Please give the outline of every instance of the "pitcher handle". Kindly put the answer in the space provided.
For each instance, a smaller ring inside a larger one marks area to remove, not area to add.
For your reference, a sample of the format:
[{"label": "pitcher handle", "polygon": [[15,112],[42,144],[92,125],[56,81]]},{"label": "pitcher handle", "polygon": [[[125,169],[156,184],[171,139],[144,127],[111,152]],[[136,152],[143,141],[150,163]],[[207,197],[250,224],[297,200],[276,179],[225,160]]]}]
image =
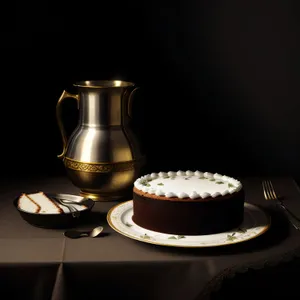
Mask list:
[{"label": "pitcher handle", "polygon": [[76,99],[77,103],[77,108],[79,108],[79,95],[77,94],[71,94],[64,90],[57,103],[56,108],[56,115],[57,121],[62,138],[63,146],[63,150],[61,154],[56,157],[61,158],[63,158],[66,152],[67,148],[67,143],[68,141],[65,128],[62,119],[62,103],[64,99],[68,98],[72,98]]},{"label": "pitcher handle", "polygon": [[133,100],[133,96],[135,93],[139,88],[140,87],[135,87],[130,93],[128,99],[128,108],[127,106],[128,110],[127,109],[128,113],[128,115],[131,119],[132,117],[132,112]]}]

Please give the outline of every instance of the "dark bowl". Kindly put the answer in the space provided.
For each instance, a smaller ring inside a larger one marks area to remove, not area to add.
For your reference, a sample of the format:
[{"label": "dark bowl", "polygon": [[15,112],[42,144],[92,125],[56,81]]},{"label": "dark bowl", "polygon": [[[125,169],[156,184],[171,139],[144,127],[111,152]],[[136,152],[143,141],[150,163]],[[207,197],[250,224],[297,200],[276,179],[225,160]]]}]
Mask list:
[{"label": "dark bowl", "polygon": [[63,229],[70,228],[80,225],[78,224],[83,224],[88,217],[91,210],[95,204],[93,200],[75,195],[67,194],[60,194],[44,193],[49,196],[78,202],[79,202],[87,206],[87,209],[80,211],[76,212],[75,216],[70,212],[59,214],[41,214],[28,212],[23,210],[18,207],[18,203],[19,197],[18,197],[12,202],[24,220],[33,226],[50,229]]}]

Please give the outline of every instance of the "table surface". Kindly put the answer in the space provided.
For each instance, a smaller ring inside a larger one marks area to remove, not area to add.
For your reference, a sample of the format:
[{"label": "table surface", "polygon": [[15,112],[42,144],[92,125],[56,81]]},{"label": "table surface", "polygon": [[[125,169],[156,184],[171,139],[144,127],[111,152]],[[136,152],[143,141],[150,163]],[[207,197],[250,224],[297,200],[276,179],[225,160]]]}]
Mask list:
[{"label": "table surface", "polygon": [[[79,190],[71,184],[66,177],[55,177],[36,180],[29,180],[7,183],[0,188],[0,268],[11,268],[15,266],[53,266],[53,281],[47,289],[52,290],[50,299],[67,299],[66,291],[71,284],[75,292],[77,287],[79,296],[80,291],[76,284],[80,283],[83,278],[88,281],[93,278],[105,283],[104,290],[112,296],[135,286],[135,293],[131,292],[131,298],[138,297],[139,293],[147,291],[147,299],[163,299],[168,296],[173,299],[183,299],[178,295],[184,291],[186,299],[196,299],[205,288],[225,270],[235,270],[255,265],[263,264],[267,261],[279,261],[285,255],[292,255],[296,251],[300,241],[300,235],[298,231],[294,230],[272,202],[264,200],[261,188],[261,178],[247,178],[242,181],[246,192],[246,201],[263,207],[272,217],[272,225],[270,230],[259,238],[243,243],[224,247],[200,249],[187,249],[166,247],[148,244],[133,240],[123,236],[112,230],[106,222],[106,213],[118,202],[96,202],[87,225],[81,225],[79,229],[90,229],[98,225],[104,226],[104,236],[95,239],[87,238],[72,240],[63,236],[64,230],[45,229],[34,227],[24,221],[12,204],[13,200],[23,192],[28,193],[36,191],[77,194]],[[298,186],[292,178],[273,178],[273,183],[279,194],[284,195],[286,205],[300,216],[300,194]],[[157,287],[149,292],[146,286],[136,288],[137,282],[146,282]],[[112,282],[118,283],[118,291],[113,290]]]}]

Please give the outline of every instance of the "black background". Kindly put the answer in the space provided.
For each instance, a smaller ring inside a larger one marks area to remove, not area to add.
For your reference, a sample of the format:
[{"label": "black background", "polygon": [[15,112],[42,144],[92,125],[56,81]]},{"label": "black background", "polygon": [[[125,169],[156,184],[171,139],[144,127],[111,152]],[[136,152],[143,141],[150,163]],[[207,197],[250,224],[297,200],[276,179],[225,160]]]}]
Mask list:
[{"label": "black background", "polygon": [[[44,1],[39,3],[23,2],[9,9],[2,9],[1,68],[0,112],[1,177],[16,177],[64,174],[62,162],[55,157],[61,152],[62,145],[55,114],[57,100],[64,89],[73,92],[72,84],[79,80],[106,79],[118,79],[134,81],[142,88],[134,104],[134,126],[148,159],[147,167],[149,171],[189,169],[216,172],[237,176],[272,174],[300,176],[300,125],[299,64],[300,48],[299,5],[293,0],[237,1],[186,1],[165,3],[157,1],[108,2],[58,3]],[[65,112],[70,133],[76,124],[77,114],[74,102],[66,100]]]}]

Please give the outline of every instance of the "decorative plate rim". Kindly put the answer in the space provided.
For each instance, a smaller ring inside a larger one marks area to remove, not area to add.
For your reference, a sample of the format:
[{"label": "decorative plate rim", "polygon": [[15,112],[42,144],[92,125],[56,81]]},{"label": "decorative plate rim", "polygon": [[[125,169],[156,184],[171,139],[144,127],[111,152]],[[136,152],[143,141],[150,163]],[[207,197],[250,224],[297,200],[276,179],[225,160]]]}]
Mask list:
[{"label": "decorative plate rim", "polygon": [[[118,204],[114,206],[108,211],[106,219],[109,225],[113,230],[122,235],[131,239],[141,242],[156,245],[168,247],[185,248],[210,248],[233,245],[251,240],[260,236],[268,231],[271,225],[271,218],[269,214],[268,214],[262,209],[257,205],[245,202],[245,207],[250,207],[254,208],[259,211],[264,215],[266,219],[266,223],[262,229],[258,234],[249,237],[242,240],[236,240],[229,243],[223,243],[212,245],[195,245],[175,244],[163,243],[155,240],[145,239],[141,237],[135,236],[133,234],[129,234],[124,231],[113,224],[112,215],[115,211],[115,210],[121,206],[127,206],[130,202],[133,203],[133,200],[129,200]],[[163,234],[162,232],[156,232],[159,234]],[[228,232],[227,231],[222,233],[224,234]],[[228,233],[232,233],[229,230]]]}]

